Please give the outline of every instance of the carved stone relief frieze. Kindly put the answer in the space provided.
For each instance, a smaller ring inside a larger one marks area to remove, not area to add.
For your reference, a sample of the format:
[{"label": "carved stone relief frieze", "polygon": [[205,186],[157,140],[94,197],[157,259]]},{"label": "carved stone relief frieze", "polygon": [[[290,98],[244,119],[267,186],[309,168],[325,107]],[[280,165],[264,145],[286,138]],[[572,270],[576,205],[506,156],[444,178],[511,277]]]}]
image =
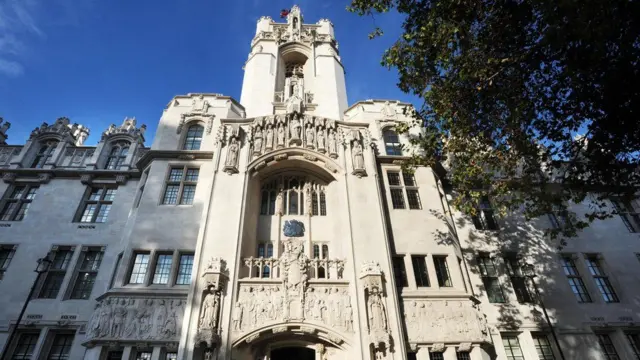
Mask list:
[{"label": "carved stone relief frieze", "polygon": [[324,118],[307,115],[303,115],[295,113],[284,115],[277,115],[255,118],[249,130],[252,147],[251,155],[255,158],[275,150],[290,147],[302,147],[316,151],[322,154],[327,154],[334,159],[338,157],[338,142],[337,127],[335,121]]},{"label": "carved stone relief frieze", "polygon": [[178,341],[185,305],[185,299],[167,298],[155,298],[109,297],[104,299],[97,304],[87,327],[87,339],[92,340],[147,340]]},{"label": "carved stone relief frieze", "polygon": [[417,300],[404,302],[404,316],[407,328],[409,342],[422,343],[426,342],[430,343],[455,341],[463,343],[468,342],[479,342],[488,341],[488,330],[486,322],[482,314],[471,301],[465,300]]},{"label": "carved stone relief frieze", "polygon": [[279,283],[270,282],[265,284],[245,283],[240,284],[238,297],[233,309],[232,318],[232,331],[236,333],[244,333],[266,325],[295,321],[301,321],[322,324],[349,333],[353,333],[353,310],[347,284],[308,283],[308,277],[310,262],[303,250],[303,240],[296,238],[285,239],[285,250],[278,260]]}]

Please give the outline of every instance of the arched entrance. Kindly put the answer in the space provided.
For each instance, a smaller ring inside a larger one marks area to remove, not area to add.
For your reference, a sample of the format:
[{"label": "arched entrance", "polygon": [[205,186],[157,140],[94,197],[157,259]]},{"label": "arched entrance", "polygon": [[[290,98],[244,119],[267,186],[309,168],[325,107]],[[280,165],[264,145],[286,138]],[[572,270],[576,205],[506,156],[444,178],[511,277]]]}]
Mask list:
[{"label": "arched entrance", "polygon": [[315,360],[315,350],[307,347],[285,347],[272,350],[270,354],[270,360]]}]

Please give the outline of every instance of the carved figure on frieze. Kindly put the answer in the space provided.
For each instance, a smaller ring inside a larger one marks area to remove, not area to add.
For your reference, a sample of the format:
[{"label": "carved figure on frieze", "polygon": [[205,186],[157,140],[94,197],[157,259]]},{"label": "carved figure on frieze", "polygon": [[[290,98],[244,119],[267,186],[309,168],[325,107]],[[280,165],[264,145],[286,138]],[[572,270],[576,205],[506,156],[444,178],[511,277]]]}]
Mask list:
[{"label": "carved figure on frieze", "polygon": [[278,124],[277,135],[277,148],[281,148],[285,146],[285,133],[284,124]]},{"label": "carved figure on frieze", "polygon": [[95,306],[94,310],[90,319],[87,326],[87,333],[89,338],[97,337],[99,336],[100,328],[101,303],[97,303]]},{"label": "carved figure on frieze", "polygon": [[254,155],[258,155],[262,152],[263,138],[263,132],[262,127],[258,125],[255,129],[254,136],[254,140],[253,153]]},{"label": "carved figure on frieze", "polygon": [[273,140],[274,142],[274,134],[273,127],[271,124],[267,125],[266,134],[265,139],[266,137],[265,149],[266,151],[271,150],[273,149],[274,145]]},{"label": "carved figure on frieze", "polygon": [[348,298],[346,304],[345,310],[344,323],[345,330],[349,332],[353,331],[353,310],[350,302]]},{"label": "carved figure on frieze", "polygon": [[99,336],[104,337],[108,336],[111,330],[111,317],[112,313],[111,304],[111,299],[107,299],[100,305]]},{"label": "carved figure on frieze", "polygon": [[153,319],[153,325],[152,330],[150,335],[153,337],[161,337],[162,331],[165,325],[167,318],[167,308],[164,299],[157,300],[157,304],[154,308]]},{"label": "carved figure on frieze", "polygon": [[306,130],[306,146],[309,148],[314,148],[314,138],[315,132],[312,124],[308,124]]},{"label": "carved figure on frieze", "polygon": [[322,153],[325,153],[326,151],[325,146],[325,130],[321,128],[317,130],[317,150]]},{"label": "carved figure on frieze", "polygon": [[295,114],[291,116],[291,119],[289,123],[290,129],[290,137],[289,144],[292,145],[300,145],[301,143],[301,128],[302,126],[300,122],[297,118]]},{"label": "carved figure on frieze", "polygon": [[329,156],[334,159],[338,157],[337,144],[336,133],[334,129],[330,129],[328,137]]},{"label": "carved figure on frieze", "polygon": [[239,301],[235,304],[233,312],[232,319],[233,330],[236,331],[240,331],[242,326],[242,322],[244,309],[241,303]]},{"label": "carved figure on frieze", "polygon": [[397,114],[395,109],[391,107],[389,101],[386,101],[381,112],[384,118],[395,118]]}]

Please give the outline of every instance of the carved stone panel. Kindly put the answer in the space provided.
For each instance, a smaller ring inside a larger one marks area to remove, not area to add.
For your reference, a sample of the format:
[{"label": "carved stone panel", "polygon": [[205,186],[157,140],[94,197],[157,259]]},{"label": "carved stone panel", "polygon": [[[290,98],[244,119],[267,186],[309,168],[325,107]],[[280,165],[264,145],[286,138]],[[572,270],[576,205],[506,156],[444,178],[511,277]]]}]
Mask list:
[{"label": "carved stone panel", "polygon": [[404,315],[406,323],[409,341],[419,343],[458,342],[462,343],[469,342],[481,342],[488,341],[488,330],[486,321],[481,313],[470,300],[416,300],[404,302]]},{"label": "carved stone panel", "polygon": [[138,341],[179,341],[180,328],[185,306],[185,300],[180,298],[137,298],[129,297],[107,297],[98,303],[90,320],[87,329],[87,339],[95,341],[125,340]]}]

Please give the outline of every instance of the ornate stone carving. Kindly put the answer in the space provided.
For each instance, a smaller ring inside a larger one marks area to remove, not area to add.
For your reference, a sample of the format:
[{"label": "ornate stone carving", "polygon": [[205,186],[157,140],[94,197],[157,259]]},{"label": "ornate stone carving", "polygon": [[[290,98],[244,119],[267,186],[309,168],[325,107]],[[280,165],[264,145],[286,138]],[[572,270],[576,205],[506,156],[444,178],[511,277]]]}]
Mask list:
[{"label": "ornate stone carving", "polygon": [[80,178],[81,183],[85,185],[88,185],[92,183],[94,176],[95,175],[89,174],[82,174]]},{"label": "ornate stone carving", "polygon": [[203,300],[199,317],[197,339],[199,341],[205,342],[210,349],[218,339],[218,333],[217,335],[220,306],[220,291],[213,286],[209,286],[208,291]]},{"label": "ornate stone carving", "polygon": [[211,116],[210,116],[207,122],[206,131],[207,134],[210,134],[212,130],[213,126],[214,117],[216,117],[213,115]]},{"label": "ornate stone carving", "polygon": [[156,340],[178,341],[184,310],[185,300],[176,298],[157,298],[107,297],[97,304],[87,328],[87,338],[94,341],[125,340],[135,341]]},{"label": "ornate stone carving", "polygon": [[360,278],[364,288],[364,293],[367,306],[368,331],[370,339],[375,348],[381,350],[388,349],[390,345],[390,333],[388,326],[387,310],[385,305],[386,297],[384,293],[383,280],[383,273],[378,263],[374,262],[366,262],[361,266]]},{"label": "ornate stone carving", "polygon": [[[265,325],[293,321],[303,321],[307,323],[318,323],[338,329],[345,332],[353,332],[353,311],[349,294],[344,284],[336,285],[315,283],[308,284],[309,262],[303,251],[303,240],[294,238],[285,239],[284,251],[279,259],[272,259],[271,271],[276,272],[275,265],[277,263],[281,280],[281,284],[241,284],[237,301],[234,307],[234,311],[232,320],[234,332],[245,332]],[[250,267],[254,267],[254,260],[261,260],[251,258],[245,260]],[[281,327],[273,332],[280,331]],[[287,330],[285,325],[282,331]]]},{"label": "ornate stone carving", "polygon": [[395,107],[392,107],[389,101],[386,101],[381,111],[382,116],[386,118],[390,118],[394,119],[398,116],[396,112]]},{"label": "ornate stone carving", "polygon": [[146,131],[146,125],[142,125],[138,128],[136,125],[136,121],[135,117],[131,118],[125,117],[122,124],[118,128],[112,123],[107,130],[102,134],[101,141],[105,141],[109,138],[116,135],[125,135],[131,138],[132,141],[137,141],[141,144],[145,143],[144,142],[144,134]]},{"label": "ornate stone carving", "polygon": [[364,152],[361,140],[352,140],[352,150],[353,166],[353,170],[352,174],[360,178],[363,176],[366,176],[366,173],[364,157]]},{"label": "ornate stone carving", "polygon": [[287,220],[283,226],[283,232],[284,236],[291,237],[300,237],[304,235],[305,228],[304,223],[301,222],[296,220]]},{"label": "ornate stone carving", "polygon": [[413,342],[423,343],[456,341],[463,342],[479,342],[488,341],[488,331],[486,323],[480,311],[468,300],[417,300],[404,302],[404,314],[409,340]]},{"label": "ornate stone carving", "polygon": [[443,343],[434,343],[431,348],[430,351],[431,352],[436,352],[440,353],[445,351],[446,349],[445,344]]},{"label": "ornate stone carving", "polygon": [[19,153],[21,149],[19,148],[6,147],[1,149],[0,150],[0,164],[6,164],[12,157],[13,156]]},{"label": "ornate stone carving", "polygon": [[472,343],[468,342],[464,343],[462,343],[458,346],[457,351],[460,352],[467,352],[471,351],[472,345]]},{"label": "ornate stone carving", "polygon": [[45,173],[41,174],[38,174],[38,180],[41,184],[45,184],[49,183],[53,176],[51,173]]},{"label": "ornate stone carving", "polygon": [[237,173],[238,171],[238,161],[240,149],[241,146],[239,141],[238,136],[232,135],[227,146],[227,156],[225,162],[224,171],[230,174]]},{"label": "ornate stone carving", "polygon": [[34,129],[31,133],[30,138],[31,139],[47,134],[54,134],[77,146],[81,146],[89,135],[89,129],[76,123],[70,125],[70,121],[67,117],[62,117],[57,119],[53,125],[49,125],[44,121],[40,127]]}]

